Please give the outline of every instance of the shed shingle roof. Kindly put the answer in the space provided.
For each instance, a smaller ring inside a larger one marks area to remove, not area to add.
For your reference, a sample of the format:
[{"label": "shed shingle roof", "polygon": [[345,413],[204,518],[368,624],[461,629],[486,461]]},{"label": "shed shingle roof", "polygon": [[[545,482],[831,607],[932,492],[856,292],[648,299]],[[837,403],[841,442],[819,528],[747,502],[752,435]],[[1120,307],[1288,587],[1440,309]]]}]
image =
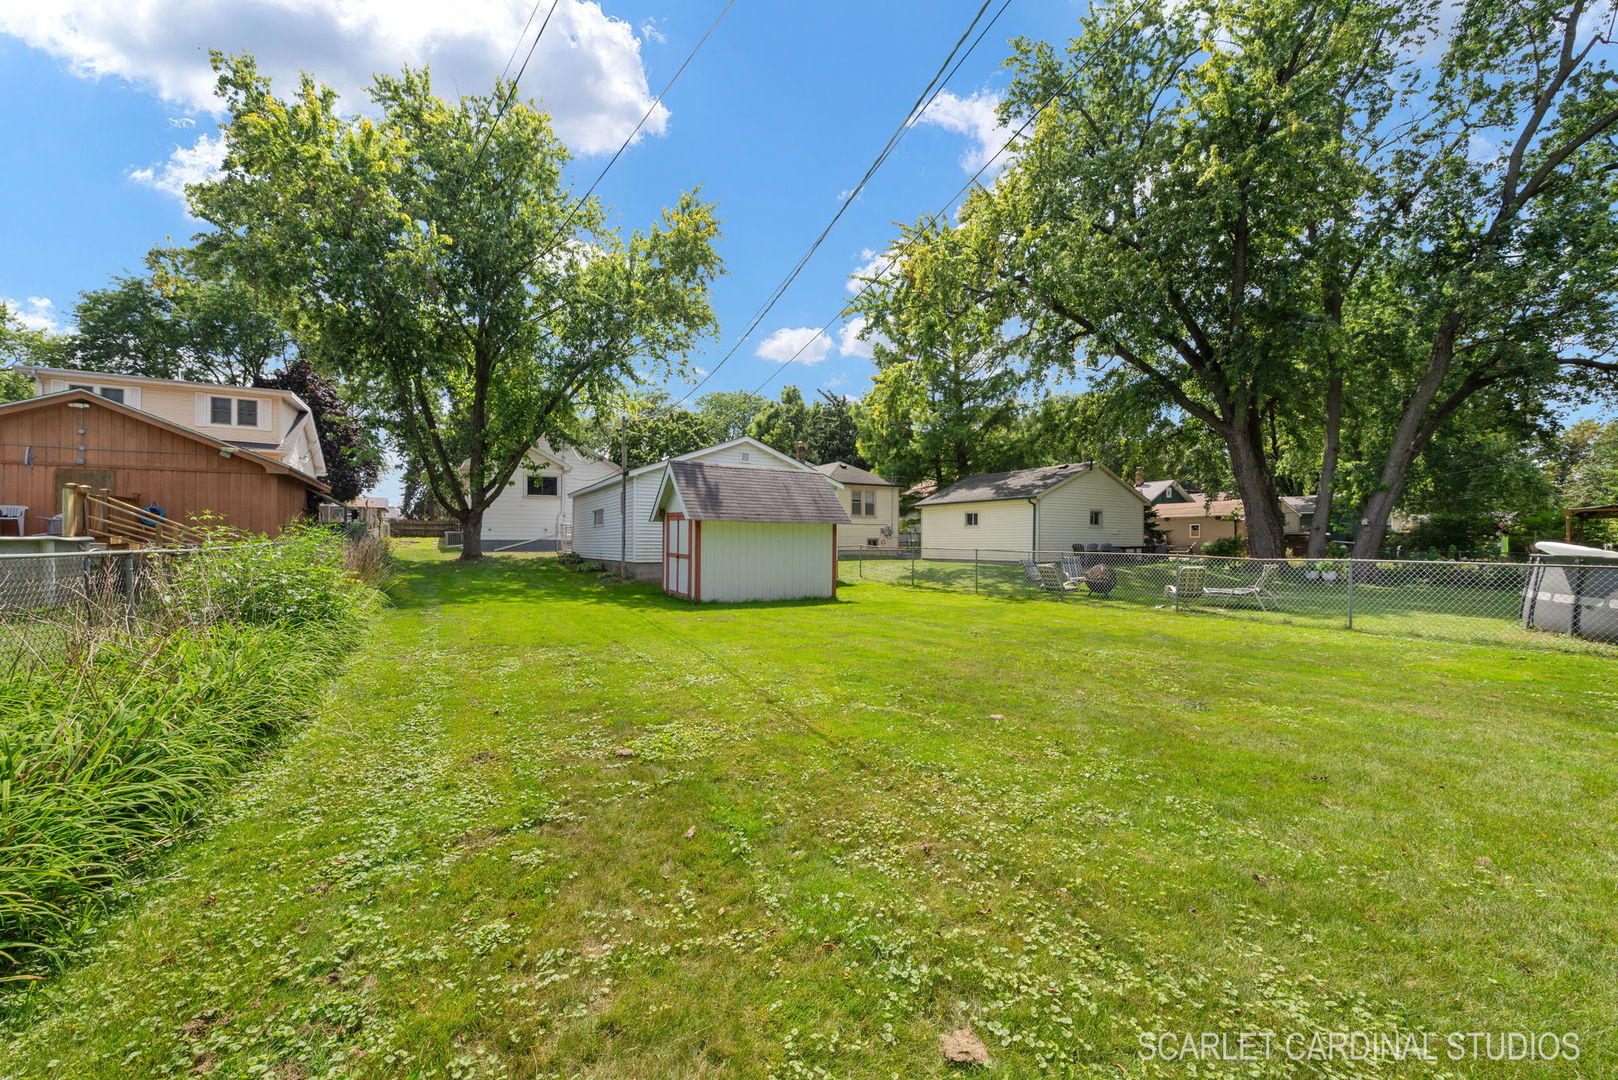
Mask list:
[{"label": "shed shingle roof", "polygon": [[869,471],[838,461],[815,466],[814,470],[841,483],[865,486],[878,486],[897,487],[898,485]]},{"label": "shed shingle roof", "polygon": [[719,465],[688,461],[670,461],[667,467],[683,502],[685,515],[692,520],[736,521],[805,524],[847,524],[851,523],[827,477],[815,471]]},{"label": "shed shingle roof", "polygon": [[917,506],[925,506],[960,503],[1036,498],[1062,482],[1091,470],[1092,462],[1060,465],[979,475],[966,478],[920,501]]}]

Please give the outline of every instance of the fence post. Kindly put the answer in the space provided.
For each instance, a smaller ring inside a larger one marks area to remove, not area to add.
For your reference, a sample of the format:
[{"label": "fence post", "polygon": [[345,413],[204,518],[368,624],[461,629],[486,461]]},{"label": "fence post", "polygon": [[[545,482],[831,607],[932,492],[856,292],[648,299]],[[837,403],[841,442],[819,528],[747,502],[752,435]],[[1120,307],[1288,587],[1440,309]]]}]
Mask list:
[{"label": "fence post", "polygon": [[1346,593],[1347,629],[1353,629],[1353,611],[1355,568],[1355,559],[1349,558],[1346,565]]},{"label": "fence post", "polygon": [[910,582],[914,587],[915,583],[916,564],[919,554],[919,547],[917,551],[912,553],[911,564],[912,562],[911,575],[911,580]]},{"label": "fence post", "polygon": [[978,575],[979,571],[978,566],[978,562],[979,554],[978,549],[974,549],[974,594],[977,594],[979,587]]},{"label": "fence post", "polygon": [[1180,596],[1180,577],[1181,565],[1177,562],[1174,567],[1173,572],[1173,591],[1174,595],[1173,608],[1175,612],[1179,612]]}]

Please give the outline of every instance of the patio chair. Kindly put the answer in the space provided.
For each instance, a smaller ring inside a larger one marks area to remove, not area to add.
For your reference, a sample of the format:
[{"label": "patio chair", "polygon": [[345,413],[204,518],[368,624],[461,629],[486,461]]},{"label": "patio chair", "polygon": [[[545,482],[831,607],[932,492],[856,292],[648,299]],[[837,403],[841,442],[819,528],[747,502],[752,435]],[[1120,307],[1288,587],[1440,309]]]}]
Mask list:
[{"label": "patio chair", "polygon": [[7,521],[14,521],[19,538],[26,532],[24,522],[28,507],[21,505],[0,504],[0,523]]},{"label": "patio chair", "polygon": [[1204,594],[1205,569],[1201,566],[1183,566],[1178,569],[1175,582],[1165,586],[1165,597],[1178,603],[1189,603],[1200,599]]},{"label": "patio chair", "polygon": [[1037,565],[1037,570],[1040,586],[1043,590],[1055,593],[1063,599],[1067,593],[1078,591],[1083,587],[1079,584],[1065,579],[1060,570],[1055,564],[1042,563]]},{"label": "patio chair", "polygon": [[1263,610],[1269,610],[1269,605],[1276,602],[1280,599],[1270,586],[1278,570],[1278,563],[1267,563],[1262,568],[1251,586],[1227,588],[1203,588],[1203,594],[1210,597],[1216,597],[1226,601],[1237,599],[1251,599]]},{"label": "patio chair", "polygon": [[1019,564],[1024,572],[1027,584],[1037,587],[1042,587],[1042,578],[1033,558],[1019,560]]},{"label": "patio chair", "polygon": [[1071,582],[1077,582],[1083,578],[1085,571],[1085,562],[1081,556],[1074,555],[1062,558],[1061,567],[1064,578]]}]

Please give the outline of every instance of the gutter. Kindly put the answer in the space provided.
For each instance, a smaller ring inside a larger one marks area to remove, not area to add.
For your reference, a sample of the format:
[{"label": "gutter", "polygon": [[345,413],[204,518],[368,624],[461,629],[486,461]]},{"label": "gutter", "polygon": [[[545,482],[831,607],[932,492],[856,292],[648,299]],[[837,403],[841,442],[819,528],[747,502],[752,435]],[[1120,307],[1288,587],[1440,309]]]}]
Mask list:
[{"label": "gutter", "polygon": [[1027,500],[1032,508],[1032,525],[1031,552],[1038,552],[1038,497],[1029,497]]}]

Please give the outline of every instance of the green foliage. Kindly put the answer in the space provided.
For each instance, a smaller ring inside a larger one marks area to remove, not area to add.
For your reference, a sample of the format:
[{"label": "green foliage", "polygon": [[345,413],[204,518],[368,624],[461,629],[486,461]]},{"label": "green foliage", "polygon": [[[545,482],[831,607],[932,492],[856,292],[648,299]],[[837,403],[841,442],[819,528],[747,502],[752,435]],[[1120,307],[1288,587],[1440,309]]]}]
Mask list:
[{"label": "green foliage", "polygon": [[811,412],[797,386],[788,385],[783,387],[778,401],[768,403],[758,413],[748,427],[748,435],[789,456],[793,455],[796,445],[806,441]]},{"label": "green foliage", "polygon": [[502,83],[490,94],[446,102],[435,96],[425,71],[377,77],[370,92],[376,119],[341,116],[333,92],[306,76],[290,96],[278,99],[250,59],[214,57],[228,116],[223,175],[189,192],[194,212],[217,228],[201,245],[235,272],[258,283],[299,338],[319,341],[322,360],[357,386],[430,487],[466,530],[462,559],[478,559],[482,512],[506,487],[525,454],[539,437],[564,442],[588,409],[607,403],[637,377],[637,366],[672,364],[714,327],[708,289],[720,266],[712,246],[719,233],[712,206],[686,193],[649,229],[621,237],[598,200],[575,197],[562,178],[568,155],[543,113]]},{"label": "green foliage", "polygon": [[327,468],[326,478],[333,498],[345,503],[368,491],[377,481],[380,472],[381,450],[374,435],[362,421],[359,408],[347,399],[335,380],[317,371],[308,359],[300,356],[271,376],[255,378],[254,385],[293,391],[310,408]]},{"label": "green foliage", "polygon": [[175,557],[158,569],[160,603],[129,631],[86,631],[61,662],[15,670],[0,688],[0,809],[9,857],[0,861],[0,982],[29,976],[94,915],[143,858],[170,845],[209,798],[250,760],[257,747],[306,715],[340,656],[353,646],[377,603],[377,593],[349,571],[343,542],[328,531],[310,527],[268,544],[242,543]]},{"label": "green foliage", "polygon": [[708,438],[715,444],[728,441],[746,435],[753,421],[769,403],[767,398],[744,391],[721,391],[706,394],[696,400],[694,411],[703,423]]},{"label": "green foliage", "polygon": [[0,403],[33,396],[32,379],[7,369],[15,365],[60,366],[67,348],[68,338],[29,328],[4,303],[0,303]]},{"label": "green foliage", "polygon": [[75,308],[77,330],[71,340],[71,365],[86,370],[246,386],[291,360],[294,342],[259,292],[219,262],[194,248],[159,247],[147,254],[145,275],[117,277],[109,287],[84,293]]},{"label": "green foliage", "polygon": [[1201,553],[1209,556],[1232,557],[1245,557],[1248,553],[1247,541],[1245,536],[1224,536],[1203,544],[1200,549]]}]

